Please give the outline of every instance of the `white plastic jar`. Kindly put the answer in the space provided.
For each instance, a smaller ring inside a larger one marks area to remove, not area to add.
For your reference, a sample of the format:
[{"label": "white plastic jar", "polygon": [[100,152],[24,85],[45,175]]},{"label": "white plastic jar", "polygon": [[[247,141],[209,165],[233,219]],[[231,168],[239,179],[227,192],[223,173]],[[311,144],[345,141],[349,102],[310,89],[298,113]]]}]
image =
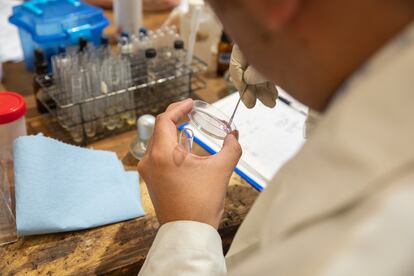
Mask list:
[{"label": "white plastic jar", "polygon": [[24,116],[26,112],[26,107],[24,99],[21,95],[14,92],[0,92],[0,156],[4,156],[11,157],[12,151],[13,142],[18,136],[27,135],[26,128],[25,118]]},{"label": "white plastic jar", "polygon": [[13,143],[16,138],[27,134],[25,120],[26,107],[24,99],[21,95],[13,92],[0,92],[0,213],[0,245],[17,240],[17,236],[14,212],[14,185],[13,181],[14,177],[13,168]]}]

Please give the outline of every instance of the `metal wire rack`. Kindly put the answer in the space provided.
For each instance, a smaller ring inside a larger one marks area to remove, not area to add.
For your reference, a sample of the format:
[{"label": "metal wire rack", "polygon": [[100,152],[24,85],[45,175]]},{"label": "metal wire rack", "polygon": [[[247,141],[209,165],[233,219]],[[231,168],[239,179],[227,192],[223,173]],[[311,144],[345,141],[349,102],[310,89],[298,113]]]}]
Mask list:
[{"label": "metal wire rack", "polygon": [[156,115],[164,111],[170,103],[194,96],[193,92],[205,87],[206,83],[200,78],[200,74],[207,69],[207,64],[195,56],[191,64],[177,66],[176,61],[161,54],[158,59],[158,66],[155,71],[156,77],[148,78],[146,61],[142,52],[137,54],[128,56],[131,73],[131,80],[128,86],[112,91],[74,101],[64,93],[63,88],[58,85],[53,75],[37,76],[36,80],[40,85],[42,89],[37,95],[38,100],[48,109],[47,123],[52,131],[61,137],[70,137],[73,144],[86,145],[95,141],[136,127],[136,118],[144,114],[151,114]]}]

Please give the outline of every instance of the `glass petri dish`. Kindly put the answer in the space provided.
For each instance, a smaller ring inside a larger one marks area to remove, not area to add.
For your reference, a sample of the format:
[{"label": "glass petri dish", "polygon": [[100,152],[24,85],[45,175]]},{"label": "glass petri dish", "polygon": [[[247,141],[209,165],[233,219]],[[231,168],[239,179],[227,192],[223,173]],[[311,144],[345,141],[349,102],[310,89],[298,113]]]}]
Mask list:
[{"label": "glass petri dish", "polygon": [[213,106],[203,101],[195,100],[193,104],[193,109],[188,115],[191,124],[204,133],[209,136],[222,140],[230,133],[237,129],[233,122],[230,126],[228,122],[229,122],[230,118],[228,116]]}]

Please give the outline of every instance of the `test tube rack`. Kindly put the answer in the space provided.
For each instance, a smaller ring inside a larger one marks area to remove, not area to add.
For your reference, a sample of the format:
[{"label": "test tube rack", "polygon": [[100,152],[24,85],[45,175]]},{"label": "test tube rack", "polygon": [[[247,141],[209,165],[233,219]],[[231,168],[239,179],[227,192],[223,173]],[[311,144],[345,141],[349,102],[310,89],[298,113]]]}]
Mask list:
[{"label": "test tube rack", "polygon": [[143,114],[149,114],[156,115],[165,111],[169,104],[190,97],[195,98],[194,91],[205,88],[206,84],[200,75],[207,70],[207,63],[194,56],[190,65],[183,64],[178,67],[167,58],[162,55],[158,56],[158,64],[163,65],[156,68],[157,79],[148,79],[145,56],[142,50],[136,54],[128,56],[131,75],[131,79],[127,87],[114,91],[107,91],[96,96],[87,97],[77,101],[67,97],[61,87],[56,84],[53,74],[41,76],[37,76],[36,80],[42,88],[37,97],[42,104],[48,109],[49,113],[45,118],[49,127],[54,135],[63,140],[79,145],[87,145],[102,138],[136,128],[136,119]]}]

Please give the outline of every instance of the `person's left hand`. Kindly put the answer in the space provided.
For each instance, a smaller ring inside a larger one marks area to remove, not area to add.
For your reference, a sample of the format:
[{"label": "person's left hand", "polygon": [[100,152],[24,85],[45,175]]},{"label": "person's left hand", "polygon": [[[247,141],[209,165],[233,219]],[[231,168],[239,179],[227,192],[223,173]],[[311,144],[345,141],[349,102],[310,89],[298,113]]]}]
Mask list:
[{"label": "person's left hand", "polygon": [[232,173],[240,158],[242,153],[241,147],[237,140],[237,133],[229,134],[224,141],[223,149],[215,155],[209,156],[198,156],[186,151],[184,147],[178,144],[176,125],[181,117],[187,114],[192,108],[193,102],[191,98],[168,106],[166,112],[157,117],[152,140],[147,152],[138,164],[138,170],[141,176],[145,181],[159,221],[161,225],[168,222],[180,220],[191,220],[209,224],[217,229],[224,210],[224,202],[227,186]]}]

